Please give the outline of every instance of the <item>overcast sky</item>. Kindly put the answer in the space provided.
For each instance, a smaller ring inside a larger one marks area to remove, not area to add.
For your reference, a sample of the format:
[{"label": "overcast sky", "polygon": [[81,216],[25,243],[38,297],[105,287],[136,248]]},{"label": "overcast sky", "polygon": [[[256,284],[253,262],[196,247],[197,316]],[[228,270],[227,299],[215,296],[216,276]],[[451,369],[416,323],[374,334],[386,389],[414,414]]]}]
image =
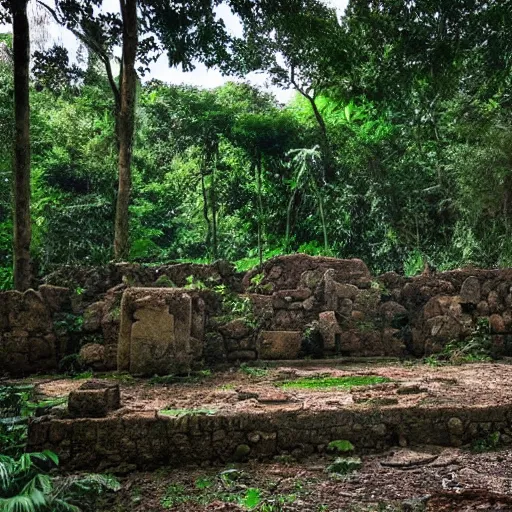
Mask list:
[{"label": "overcast sky", "polygon": [[[203,64],[198,64],[193,72],[183,73],[180,68],[169,68],[167,59],[164,54],[159,60],[151,65],[150,72],[145,79],[153,78],[175,84],[186,84],[204,87],[216,87],[234,78],[225,77],[216,69],[207,69]],[[74,56],[78,47],[78,43],[73,35],[64,28],[52,22],[48,28],[47,43],[59,43],[69,50],[70,56]],[[264,74],[252,73],[245,78],[252,83],[271,90],[282,103],[286,102],[293,96],[293,90],[282,90],[271,86],[267,87],[268,77]],[[236,16],[232,14],[228,6],[222,4],[218,10],[219,17],[223,19],[228,29],[235,35],[241,35],[241,26]],[[324,0],[337,9],[342,15],[349,0]],[[109,11],[119,11],[119,0],[104,0],[104,10]],[[32,40],[37,46],[37,35]]]}]

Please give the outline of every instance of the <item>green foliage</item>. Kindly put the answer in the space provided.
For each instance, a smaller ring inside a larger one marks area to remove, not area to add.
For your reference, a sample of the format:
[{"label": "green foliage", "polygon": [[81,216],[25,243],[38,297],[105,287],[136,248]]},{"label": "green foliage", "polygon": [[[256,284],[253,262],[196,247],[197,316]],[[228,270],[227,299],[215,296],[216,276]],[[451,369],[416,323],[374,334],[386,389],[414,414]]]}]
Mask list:
[{"label": "green foliage", "polygon": [[472,334],[463,340],[455,340],[447,343],[439,354],[434,354],[426,358],[424,361],[432,366],[437,366],[443,364],[461,364],[477,362],[485,362],[491,360],[491,348],[492,344],[490,324],[487,318],[480,318],[475,329]]},{"label": "green foliage", "polygon": [[332,474],[341,475],[346,475],[355,471],[356,471],[362,467],[362,462],[360,458],[356,457],[339,457],[332,463],[327,467],[327,471]]},{"label": "green foliage", "polygon": [[119,483],[112,477],[100,475],[87,475],[79,477],[53,477],[48,474],[48,470],[59,464],[58,456],[48,450],[40,453],[26,453],[16,458],[5,455],[0,455],[0,510],[8,512],[68,512],[93,511],[98,496],[107,490],[115,491],[120,488]]},{"label": "green foliage", "polygon": [[389,382],[391,382],[391,379],[379,376],[366,375],[364,376],[328,377],[306,377],[294,380],[281,382],[279,386],[286,389],[310,389],[314,390],[345,389],[349,389],[355,386],[369,386]]},{"label": "green foliage", "polygon": [[350,441],[346,440],[336,440],[330,442],[327,447],[327,450],[331,452],[344,453],[348,453],[354,451],[355,447],[354,446]]},{"label": "green foliage", "polygon": [[404,262],[404,268],[403,268],[405,276],[410,277],[415,276],[419,274],[424,270],[425,264],[424,258],[420,251],[414,250],[409,254]]},{"label": "green foliage", "polygon": [[250,475],[236,468],[232,468],[223,471],[215,476],[205,476],[197,478],[193,485],[188,487],[179,482],[168,486],[161,500],[162,508],[171,509],[181,506],[195,507],[208,505],[214,502],[233,503],[237,505],[243,510],[257,510],[261,512],[275,512],[287,510],[286,506],[293,504],[304,490],[300,482],[295,485],[294,493],[285,494],[277,493],[275,482],[270,481],[260,488],[255,487]]},{"label": "green foliage", "polygon": [[[511,209],[512,170],[510,100],[510,10],[507,2],[489,2],[483,7],[477,2],[351,2],[340,21],[334,10],[318,0],[249,3],[228,1],[242,22],[242,39],[228,34],[209,3],[185,2],[178,22],[166,2],[148,2],[143,9],[144,27],[160,38],[172,64],[182,63],[189,70],[195,59],[242,76],[255,69],[266,69],[274,85],[294,88],[298,95],[284,107],[273,96],[245,83],[229,83],[214,89],[173,86],[154,80],[141,83],[138,93],[137,131],[133,152],[133,182],[130,214],[131,260],[153,262],[229,259],[243,272],[276,254],[293,252],[363,258],[374,273],[393,270],[416,276],[426,263],[440,270],[472,264],[489,267],[512,265]],[[117,169],[114,108],[109,80],[96,69],[97,61],[89,55],[86,70],[71,67],[65,49],[53,48],[46,55],[34,54],[36,81],[31,96],[33,254],[36,272],[43,274],[62,264],[100,265],[111,260]],[[12,287],[11,144],[13,129],[13,69],[5,59],[0,61],[0,232],[0,290]],[[101,45],[109,55],[120,27],[116,16],[99,21],[83,3],[77,12],[67,12],[67,21],[79,31],[84,17],[103,37]],[[145,37],[139,56],[145,66],[151,41]],[[61,65],[43,69],[43,56]],[[10,45],[10,35],[1,36]]]},{"label": "green foliage", "polygon": [[501,442],[501,436],[499,432],[493,432],[485,436],[480,438],[473,441],[471,445],[471,451],[478,453],[488,452],[497,450],[500,446]]},{"label": "green foliage", "polygon": [[260,378],[268,376],[269,372],[270,371],[266,368],[259,367],[255,366],[250,366],[246,363],[242,363],[240,366],[240,371],[244,374],[249,376],[252,377]]}]

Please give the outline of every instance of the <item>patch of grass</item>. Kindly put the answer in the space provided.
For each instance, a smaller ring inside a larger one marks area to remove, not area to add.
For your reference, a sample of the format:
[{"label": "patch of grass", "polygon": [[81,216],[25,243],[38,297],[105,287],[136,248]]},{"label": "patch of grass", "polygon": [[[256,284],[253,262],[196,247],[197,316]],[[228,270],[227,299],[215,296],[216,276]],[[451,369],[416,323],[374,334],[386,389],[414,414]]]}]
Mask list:
[{"label": "patch of grass", "polygon": [[161,415],[176,417],[188,416],[199,415],[208,415],[210,416],[216,414],[217,409],[212,409],[203,408],[199,409],[164,409],[159,411]]},{"label": "patch of grass", "polygon": [[74,380],[84,380],[91,379],[93,376],[93,372],[91,371],[84,371],[86,372],[79,373],[70,377]]},{"label": "patch of grass", "polygon": [[110,380],[114,380],[119,382],[123,384],[135,384],[136,380],[131,374],[122,372],[124,373],[113,373],[107,374],[101,377]]},{"label": "patch of grass", "polygon": [[233,383],[229,384],[226,384],[219,386],[218,390],[219,389],[223,391],[227,391],[234,390],[235,388],[235,384],[231,384]]},{"label": "patch of grass", "polygon": [[265,368],[248,366],[248,365],[244,363],[240,365],[240,371],[243,373],[252,377],[266,377],[269,373],[269,369]]},{"label": "patch of grass", "polygon": [[316,390],[331,389],[340,389],[344,388],[349,389],[356,386],[367,386],[390,382],[392,382],[390,378],[372,375],[367,376],[356,376],[334,377],[307,377],[279,383],[277,385],[285,389],[312,389]]}]

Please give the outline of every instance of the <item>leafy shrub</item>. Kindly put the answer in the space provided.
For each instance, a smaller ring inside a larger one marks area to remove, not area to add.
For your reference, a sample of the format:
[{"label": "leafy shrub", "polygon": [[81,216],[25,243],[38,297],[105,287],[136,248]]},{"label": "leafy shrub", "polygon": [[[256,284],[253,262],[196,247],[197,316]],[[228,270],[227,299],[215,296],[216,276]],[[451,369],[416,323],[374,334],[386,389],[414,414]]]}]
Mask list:
[{"label": "leafy shrub", "polygon": [[48,450],[38,453],[26,453],[17,458],[10,457],[6,455],[0,455],[0,510],[8,512],[67,512],[94,511],[97,499],[105,490],[117,491],[120,487],[118,482],[113,477],[101,475],[88,475],[77,477],[53,477],[48,474],[49,470],[58,465],[59,461],[57,456]]}]

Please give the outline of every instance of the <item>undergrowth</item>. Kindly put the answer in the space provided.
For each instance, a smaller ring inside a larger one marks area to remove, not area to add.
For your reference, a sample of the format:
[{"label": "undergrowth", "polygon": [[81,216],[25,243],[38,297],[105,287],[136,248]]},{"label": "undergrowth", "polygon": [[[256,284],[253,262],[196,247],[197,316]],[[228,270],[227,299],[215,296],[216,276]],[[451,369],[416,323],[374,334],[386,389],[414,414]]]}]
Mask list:
[{"label": "undergrowth", "polygon": [[277,493],[278,482],[270,481],[260,488],[256,487],[248,474],[235,468],[226,470],[214,476],[206,476],[196,479],[192,488],[176,482],[168,487],[160,502],[163,508],[174,510],[179,506],[208,505],[214,502],[233,503],[245,510],[252,510],[260,512],[278,512],[284,510],[286,506],[296,503],[304,489],[299,480],[290,492]]},{"label": "undergrowth", "polygon": [[425,358],[425,362],[432,366],[439,366],[445,364],[460,364],[491,361],[491,347],[492,343],[490,326],[487,318],[479,318],[475,329],[469,337],[463,340],[454,340],[448,343],[439,354],[434,354]]}]

